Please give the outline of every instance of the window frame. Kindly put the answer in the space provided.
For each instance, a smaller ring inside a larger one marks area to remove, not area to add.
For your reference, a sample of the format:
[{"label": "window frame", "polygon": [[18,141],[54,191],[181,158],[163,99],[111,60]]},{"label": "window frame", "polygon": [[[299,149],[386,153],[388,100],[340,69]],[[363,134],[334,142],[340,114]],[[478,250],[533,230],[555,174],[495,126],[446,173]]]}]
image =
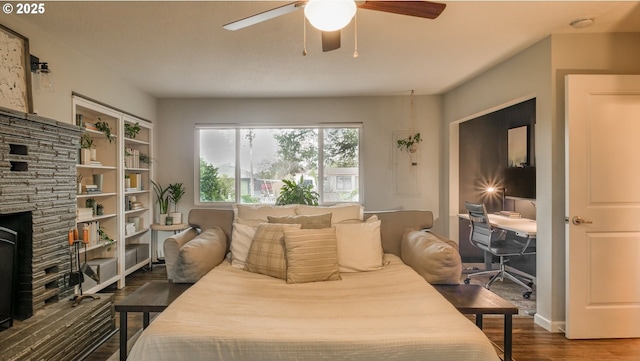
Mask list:
[{"label": "window frame", "polygon": [[[325,174],[324,155],[324,130],[333,128],[358,129],[358,185],[358,199],[357,203],[364,204],[364,175],[362,144],[363,134],[363,124],[354,122],[346,122],[344,123],[326,123],[298,125],[284,124],[246,124],[224,123],[196,123],[194,129],[194,205],[202,207],[228,207],[235,203],[241,203],[241,142],[241,131],[251,129],[318,129],[318,183],[315,190],[319,193],[319,205],[332,205],[346,203],[354,203],[354,201],[335,202],[324,202],[324,178]],[[235,148],[234,153],[235,159],[234,166],[235,177],[234,181],[235,193],[235,201],[211,202],[204,202],[200,200],[200,131],[203,130],[235,130]]]}]

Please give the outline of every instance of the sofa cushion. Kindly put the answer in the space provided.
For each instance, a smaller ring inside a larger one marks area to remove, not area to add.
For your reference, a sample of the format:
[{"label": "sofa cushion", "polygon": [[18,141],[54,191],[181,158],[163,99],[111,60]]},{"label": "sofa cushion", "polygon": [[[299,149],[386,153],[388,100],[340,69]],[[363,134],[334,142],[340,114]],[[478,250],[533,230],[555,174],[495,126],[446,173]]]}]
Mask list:
[{"label": "sofa cushion", "polygon": [[294,224],[301,224],[301,229],[316,229],[329,228],[331,224],[332,213],[327,214],[315,215],[314,216],[306,215],[290,216],[280,217],[268,216],[268,223]]},{"label": "sofa cushion", "polygon": [[432,284],[458,284],[460,280],[462,272],[462,264],[457,244],[451,240],[443,240],[428,232],[410,229],[406,229],[403,235],[401,245],[401,257],[404,262],[410,266],[428,282]]},{"label": "sofa cushion", "polygon": [[300,229],[301,224],[277,224],[263,223],[258,226],[246,259],[245,270],[255,273],[258,273],[286,280],[286,261],[284,243],[284,229]]},{"label": "sofa cushion", "polygon": [[350,204],[341,204],[333,206],[319,206],[297,205],[295,211],[297,215],[318,215],[330,213],[332,214],[331,222],[334,224],[352,220],[363,221],[363,206],[359,204]]},{"label": "sofa cushion", "polygon": [[334,228],[323,228],[321,229],[284,229],[284,236],[287,265],[287,270],[286,277],[287,283],[301,283],[322,281],[337,280],[341,279],[338,267],[338,254],[336,233]]},{"label": "sofa cushion", "polygon": [[179,249],[174,274],[173,282],[180,283],[194,283],[216,266],[220,264],[223,260],[226,252],[226,234],[218,227],[206,230],[184,245]]},{"label": "sofa cushion", "polygon": [[292,216],[296,215],[296,205],[279,206],[267,205],[258,205],[238,204],[236,203],[232,205],[234,212],[234,217],[244,220],[245,224],[251,224],[255,226],[262,222],[268,222],[268,216],[282,217],[285,216]]},{"label": "sofa cushion", "polygon": [[371,271],[381,269],[383,264],[383,251],[380,232],[380,228],[381,222],[375,217],[370,217],[366,222],[354,223],[335,224],[338,250],[338,259],[340,272],[350,272]]}]

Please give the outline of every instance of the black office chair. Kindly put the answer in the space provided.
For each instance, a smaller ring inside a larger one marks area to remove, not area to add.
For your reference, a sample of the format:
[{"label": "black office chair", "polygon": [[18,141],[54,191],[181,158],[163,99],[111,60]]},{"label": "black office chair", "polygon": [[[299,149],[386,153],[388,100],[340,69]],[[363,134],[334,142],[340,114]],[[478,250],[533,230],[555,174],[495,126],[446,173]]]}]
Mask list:
[{"label": "black office chair", "polygon": [[[500,261],[498,270],[492,270],[473,273],[468,275],[464,281],[465,285],[470,283],[470,277],[494,274],[485,286],[488,290],[492,284],[499,278],[502,282],[505,277],[511,280],[526,289],[523,293],[523,298],[529,299],[532,293],[533,277],[526,277],[522,275],[516,276],[506,271],[506,264],[509,256],[518,256],[530,254],[535,254],[535,246],[531,244],[531,238],[515,237],[508,237],[508,232],[491,226],[484,204],[480,204],[465,202],[465,207],[468,213],[471,224],[469,239],[472,245],[491,254],[499,257]],[[527,281],[524,283],[519,277]]]}]

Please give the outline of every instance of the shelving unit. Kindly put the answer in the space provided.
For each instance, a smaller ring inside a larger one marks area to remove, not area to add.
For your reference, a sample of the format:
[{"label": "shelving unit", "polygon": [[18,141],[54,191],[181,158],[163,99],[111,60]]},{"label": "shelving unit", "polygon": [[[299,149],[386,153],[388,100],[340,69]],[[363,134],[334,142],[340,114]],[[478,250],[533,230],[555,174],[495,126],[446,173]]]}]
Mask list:
[{"label": "shelving unit", "polygon": [[[94,242],[87,244],[86,251],[82,249],[81,262],[84,262],[85,253],[88,261],[93,264],[103,261],[107,262],[99,266],[92,266],[95,272],[100,273],[100,282],[96,283],[85,276],[83,293],[94,293],[116,282],[119,288],[125,287],[125,276],[147,265],[150,259],[151,226],[153,214],[153,201],[150,183],[152,176],[152,162],[140,162],[140,154],[144,154],[143,159],[152,159],[152,143],[153,129],[151,123],[131,116],[125,113],[75,95],[73,95],[73,115],[77,124],[85,128],[85,133],[93,142],[95,149],[95,159],[89,161],[85,159],[89,152],[82,152],[76,170],[80,179],[76,201],[79,211],[84,211],[84,217],[77,220],[78,233],[82,239],[84,225],[90,227],[91,234],[96,234],[99,227],[112,241],[104,241],[99,234],[93,236]],[[103,122],[109,125],[112,138],[110,142],[101,130],[88,129],[98,122]],[[125,131],[125,124],[138,126],[139,130],[135,136]],[[103,205],[103,214],[98,215],[94,207],[90,212],[91,201]],[[87,192],[87,185],[91,186],[100,183],[100,175],[102,179],[102,188],[96,192]],[[136,183],[133,187],[127,179],[136,178]],[[115,275],[111,268],[115,261]],[[131,210],[131,205],[139,207]]]}]

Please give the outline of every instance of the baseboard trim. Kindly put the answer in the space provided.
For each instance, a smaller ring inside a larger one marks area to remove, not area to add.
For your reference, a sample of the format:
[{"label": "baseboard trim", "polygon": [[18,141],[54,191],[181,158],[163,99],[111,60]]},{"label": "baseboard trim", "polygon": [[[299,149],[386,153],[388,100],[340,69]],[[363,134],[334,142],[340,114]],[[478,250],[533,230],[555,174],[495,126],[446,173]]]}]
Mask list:
[{"label": "baseboard trim", "polygon": [[534,317],[534,323],[553,333],[564,333],[565,326],[566,322],[564,321],[552,321],[548,319],[541,316],[541,315],[537,313]]}]

